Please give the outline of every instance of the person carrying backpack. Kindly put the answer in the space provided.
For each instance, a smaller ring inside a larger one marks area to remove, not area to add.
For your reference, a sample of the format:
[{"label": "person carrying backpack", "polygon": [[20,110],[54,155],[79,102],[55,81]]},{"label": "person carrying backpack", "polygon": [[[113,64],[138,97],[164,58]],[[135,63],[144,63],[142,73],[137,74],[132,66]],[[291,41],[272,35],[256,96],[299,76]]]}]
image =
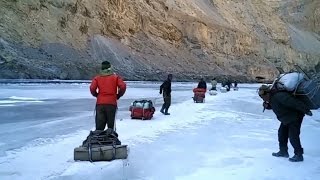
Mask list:
[{"label": "person carrying backpack", "polygon": [[303,161],[303,154],[304,152],[300,140],[300,135],[301,125],[305,114],[311,116],[312,116],[312,112],[307,108],[305,104],[298,99],[293,96],[290,92],[286,91],[280,91],[276,89],[266,85],[262,85],[259,89],[259,96],[264,100],[263,105],[264,109],[272,109],[275,114],[276,114],[277,118],[281,123],[278,131],[279,151],[271,154],[272,156],[279,157],[283,157],[287,158],[289,157],[288,148],[287,144],[289,139],[292,146],[293,146],[295,155],[288,161],[294,162],[298,162]]},{"label": "person carrying backpack", "polygon": [[106,125],[109,128],[114,129],[114,125],[116,112],[117,108],[117,100],[125,94],[126,88],[126,84],[119,75],[115,74],[111,69],[111,65],[108,61],[104,61],[101,65],[101,70],[100,74],[94,77],[91,83],[90,87],[90,91],[93,96],[97,98],[96,103],[96,116],[95,118],[96,130],[104,130]]}]

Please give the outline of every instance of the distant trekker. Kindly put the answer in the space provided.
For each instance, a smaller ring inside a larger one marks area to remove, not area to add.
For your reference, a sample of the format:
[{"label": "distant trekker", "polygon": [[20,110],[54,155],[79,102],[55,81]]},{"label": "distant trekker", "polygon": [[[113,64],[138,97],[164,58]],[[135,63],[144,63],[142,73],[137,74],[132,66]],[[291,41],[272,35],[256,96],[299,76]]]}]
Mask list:
[{"label": "distant trekker", "polygon": [[203,78],[201,78],[198,84],[197,88],[206,89],[207,89],[207,85]]},{"label": "distant trekker", "polygon": [[165,115],[170,115],[170,113],[168,113],[168,110],[171,104],[171,86],[172,76],[173,78],[172,74],[169,74],[167,78],[162,84],[160,87],[160,92],[158,93],[163,94],[164,105],[163,103],[161,110],[159,111]]},{"label": "distant trekker", "polygon": [[212,87],[211,90],[218,90],[216,89],[217,83],[216,78],[213,78],[211,82]]}]

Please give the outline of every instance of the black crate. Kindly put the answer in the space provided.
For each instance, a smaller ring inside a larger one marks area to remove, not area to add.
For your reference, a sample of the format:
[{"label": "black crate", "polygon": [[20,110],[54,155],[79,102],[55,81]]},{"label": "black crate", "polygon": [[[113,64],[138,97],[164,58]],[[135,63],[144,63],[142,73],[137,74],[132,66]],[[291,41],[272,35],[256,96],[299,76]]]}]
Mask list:
[{"label": "black crate", "polygon": [[303,101],[311,110],[315,110],[319,108],[320,108],[320,85],[318,84],[313,80],[309,80],[301,82],[297,89],[296,94],[295,92],[296,97]]}]

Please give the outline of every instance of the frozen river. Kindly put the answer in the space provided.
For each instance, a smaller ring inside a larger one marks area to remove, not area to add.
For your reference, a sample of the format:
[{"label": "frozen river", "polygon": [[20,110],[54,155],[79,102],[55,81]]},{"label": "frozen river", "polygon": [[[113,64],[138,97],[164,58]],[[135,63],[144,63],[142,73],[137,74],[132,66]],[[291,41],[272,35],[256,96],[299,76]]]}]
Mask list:
[{"label": "frozen river", "polygon": [[[94,163],[73,161],[73,148],[79,146],[94,126],[94,113],[95,99],[90,95],[87,83],[52,84],[0,84],[0,179],[130,179],[209,179],[264,179],[268,180],[275,179],[320,179],[320,143],[317,139],[320,135],[320,118],[319,111],[314,111],[314,116],[305,118],[302,129],[301,139],[305,150],[305,161],[301,163],[292,163],[285,159],[272,158],[271,153],[278,150],[277,131],[279,123],[271,111],[262,112],[261,101],[256,93],[257,85],[240,84],[240,90],[226,93],[220,93],[216,96],[207,95],[205,104],[195,104],[192,100],[192,89],[197,85],[193,83],[173,83],[171,115],[165,116],[158,112],[162,102],[159,92],[159,83],[129,82],[127,92],[119,102],[119,109],[117,115],[117,131],[123,144],[128,144],[130,148],[130,153],[127,161],[99,162]],[[155,101],[157,111],[151,121],[130,120],[129,104],[134,100],[144,98]],[[290,155],[294,153],[289,145]]]}]

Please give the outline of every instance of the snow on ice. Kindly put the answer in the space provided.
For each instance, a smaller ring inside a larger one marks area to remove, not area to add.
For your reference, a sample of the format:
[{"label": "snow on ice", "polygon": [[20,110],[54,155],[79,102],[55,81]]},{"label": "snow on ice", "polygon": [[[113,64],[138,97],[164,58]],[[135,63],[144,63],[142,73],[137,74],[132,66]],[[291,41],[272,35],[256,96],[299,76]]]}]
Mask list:
[{"label": "snow on ice", "polygon": [[[319,111],[314,111],[312,117],[305,117],[302,127],[301,139],[305,152],[305,161],[301,163],[291,163],[287,159],[271,157],[271,153],[278,150],[277,131],[279,124],[274,114],[270,111],[262,112],[262,103],[256,92],[258,85],[239,84],[240,90],[211,96],[207,93],[205,103],[192,103],[192,89],[197,84],[187,83],[173,83],[172,105],[169,111],[171,116],[165,116],[158,112],[162,102],[158,88],[160,84],[154,83],[137,82],[128,84],[127,94],[120,100],[116,124],[119,137],[123,144],[128,144],[130,149],[128,160],[118,160],[110,162],[73,162],[73,149],[80,145],[94,126],[94,98],[89,95],[88,84],[62,84],[56,85],[48,84],[18,85],[0,85],[0,155],[0,180],[22,179],[130,179],[148,179],[207,180],[216,179],[271,180],[276,179],[287,180],[320,179],[320,144],[317,139],[320,135],[320,118]],[[157,111],[151,121],[131,120],[128,109],[131,102],[135,99],[140,99],[145,97],[155,101]],[[55,115],[55,107],[63,104],[64,115]],[[289,154],[293,155],[293,148],[289,144]],[[42,114],[37,109],[47,107],[41,110]],[[27,111],[33,111],[29,116]]]}]

